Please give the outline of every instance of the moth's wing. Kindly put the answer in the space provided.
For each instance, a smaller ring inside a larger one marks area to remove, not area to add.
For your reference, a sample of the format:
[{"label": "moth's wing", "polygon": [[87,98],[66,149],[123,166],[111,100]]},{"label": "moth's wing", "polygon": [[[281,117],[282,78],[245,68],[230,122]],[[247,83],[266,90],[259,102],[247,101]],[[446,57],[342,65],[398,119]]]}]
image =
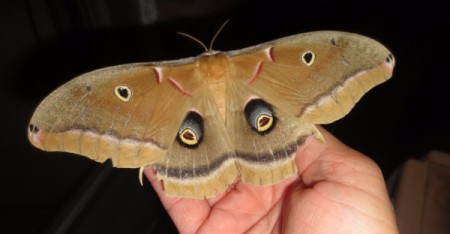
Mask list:
[{"label": "moth's wing", "polygon": [[[267,185],[275,183],[297,172],[294,161],[297,145],[301,145],[306,137],[313,135],[322,140],[322,137],[314,124],[327,123],[337,120],[347,114],[364,93],[376,85],[386,80],[391,76],[394,63],[393,57],[388,50],[378,43],[365,37],[341,32],[314,32],[285,38],[241,50],[228,52],[230,63],[228,74],[230,81],[228,89],[226,126],[231,140],[234,146],[242,180],[254,184]],[[276,119],[273,129],[269,133],[260,134],[250,127],[244,110],[250,99],[260,98],[271,105]],[[310,54],[302,59],[305,53]]]},{"label": "moth's wing", "polygon": [[302,145],[309,135],[321,135],[313,124],[300,122],[297,118],[274,106],[271,107],[274,118],[272,123],[273,127],[269,130],[262,133],[257,131],[250,124],[245,109],[250,104],[249,100],[255,98],[255,94],[247,87],[235,82],[231,82],[227,86],[227,105],[226,128],[236,153],[236,160],[239,165],[241,180],[251,184],[260,185],[271,185],[297,173],[297,168],[295,162],[295,157],[298,145]]},{"label": "moth's wing", "polygon": [[[180,139],[175,140],[168,150],[164,157],[159,158],[153,165],[157,172],[158,178],[163,180],[164,190],[167,195],[197,198],[211,197],[226,190],[229,185],[233,183],[239,173],[235,158],[235,154],[225,127],[224,122],[214,101],[211,91],[206,86],[202,85],[192,92],[192,106],[191,110],[201,115],[203,129],[201,138],[198,145],[189,147],[182,143]],[[175,80],[180,76],[173,76]],[[180,81],[180,86],[184,86]]]},{"label": "moth's wing", "polygon": [[[161,72],[166,64],[128,64],[100,69],[80,76],[63,85],[45,98],[37,108],[30,122],[28,136],[32,144],[39,148],[49,151],[65,151],[83,155],[96,161],[102,162],[110,158],[116,167],[136,168],[148,165],[165,153],[173,141],[186,112],[190,108],[189,99],[186,99],[184,94],[176,92],[173,84],[167,80],[161,79]],[[120,95],[129,98],[128,102],[121,99]],[[122,94],[117,90],[120,85]],[[125,86],[129,90],[124,90]]]},{"label": "moth's wing", "polygon": [[278,108],[309,123],[318,124],[330,123],[346,115],[366,92],[378,84],[383,82],[391,77],[395,62],[391,53],[381,44],[369,38],[359,35],[341,32],[323,31],[295,35],[241,50],[228,52],[238,73],[236,78],[247,85],[254,93]]}]

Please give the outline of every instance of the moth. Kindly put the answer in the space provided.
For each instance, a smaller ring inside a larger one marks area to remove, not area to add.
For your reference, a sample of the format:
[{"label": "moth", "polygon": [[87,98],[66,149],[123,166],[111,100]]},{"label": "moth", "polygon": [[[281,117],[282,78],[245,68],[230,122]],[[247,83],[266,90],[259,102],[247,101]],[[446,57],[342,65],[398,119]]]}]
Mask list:
[{"label": "moth", "polygon": [[116,168],[155,168],[158,177],[163,183],[166,194],[172,196],[199,198],[211,197],[226,190],[238,177],[244,182],[255,185],[272,185],[298,172],[294,160],[297,148],[311,135],[323,141],[322,137],[315,125],[330,123],[345,116],[368,90],[390,78],[395,64],[394,56],[384,46],[370,38],[355,34],[333,31],[319,31],[290,36],[243,49],[226,52],[222,52],[209,49],[195,57],[169,61],[127,64],[104,68],[81,75],[58,88],[43,100],[33,114],[28,129],[28,138],[35,147],[48,151],[63,151],[82,155],[99,162],[110,159]]}]

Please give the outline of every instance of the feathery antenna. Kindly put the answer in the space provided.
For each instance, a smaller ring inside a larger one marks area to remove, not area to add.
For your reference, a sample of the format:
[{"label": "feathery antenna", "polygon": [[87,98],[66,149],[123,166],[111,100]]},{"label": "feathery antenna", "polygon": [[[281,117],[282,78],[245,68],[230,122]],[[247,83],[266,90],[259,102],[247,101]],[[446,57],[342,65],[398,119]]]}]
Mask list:
[{"label": "feathery antenna", "polygon": [[212,49],[213,43],[214,43],[217,37],[229,21],[229,19],[225,21],[216,33],[210,43],[209,50],[210,52]]},{"label": "feathery antenna", "polygon": [[180,32],[176,32],[179,34],[195,42],[201,46],[205,51],[205,52],[212,51],[212,47],[216,39],[220,33],[229,21],[230,20],[226,20],[221,26],[212,39],[210,43],[209,48],[202,42],[198,39],[193,36],[186,33]]},{"label": "feathery antenna", "polygon": [[190,39],[198,44],[203,48],[205,49],[205,52],[209,50],[208,49],[205,44],[198,39],[188,34],[181,32],[176,32],[179,34],[189,39]]}]

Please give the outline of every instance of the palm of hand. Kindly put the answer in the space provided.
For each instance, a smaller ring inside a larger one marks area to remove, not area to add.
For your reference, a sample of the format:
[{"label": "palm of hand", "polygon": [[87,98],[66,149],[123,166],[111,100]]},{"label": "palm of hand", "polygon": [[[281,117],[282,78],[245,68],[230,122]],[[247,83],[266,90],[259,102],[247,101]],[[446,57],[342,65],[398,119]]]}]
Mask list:
[{"label": "palm of hand", "polygon": [[150,170],[144,172],[160,197],[163,204],[181,233],[242,233],[246,232],[261,233],[398,233],[392,207],[386,191],[382,174],[376,164],[366,157],[344,145],[326,131],[321,129],[325,139],[325,145],[310,137],[298,151],[296,161],[300,176],[294,176],[276,185],[263,187],[250,185],[240,182],[236,183],[233,189],[214,198],[201,200],[167,197],[156,177]]}]

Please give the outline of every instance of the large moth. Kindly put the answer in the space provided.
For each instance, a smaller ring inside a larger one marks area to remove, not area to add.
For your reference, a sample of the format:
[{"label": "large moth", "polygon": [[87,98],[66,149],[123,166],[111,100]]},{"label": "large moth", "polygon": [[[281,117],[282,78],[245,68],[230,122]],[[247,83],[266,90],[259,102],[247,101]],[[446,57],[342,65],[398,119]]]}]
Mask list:
[{"label": "large moth", "polygon": [[104,68],[84,74],[63,85],[45,98],[37,108],[29,124],[28,137],[33,145],[46,151],[64,151],[79,154],[100,162],[110,159],[115,167],[126,168],[138,168],[153,167],[164,184],[166,195],[198,198],[211,197],[225,190],[239,176],[241,181],[256,185],[272,185],[298,172],[294,162],[297,146],[302,145],[308,135],[323,139],[314,124],[330,123],[346,115],[367,91],[390,78],[395,64],[394,57],[383,45],[366,37],[349,33],[330,31],[320,31],[295,35],[239,50],[224,52],[209,50],[199,56],[170,61],[128,64]]}]

